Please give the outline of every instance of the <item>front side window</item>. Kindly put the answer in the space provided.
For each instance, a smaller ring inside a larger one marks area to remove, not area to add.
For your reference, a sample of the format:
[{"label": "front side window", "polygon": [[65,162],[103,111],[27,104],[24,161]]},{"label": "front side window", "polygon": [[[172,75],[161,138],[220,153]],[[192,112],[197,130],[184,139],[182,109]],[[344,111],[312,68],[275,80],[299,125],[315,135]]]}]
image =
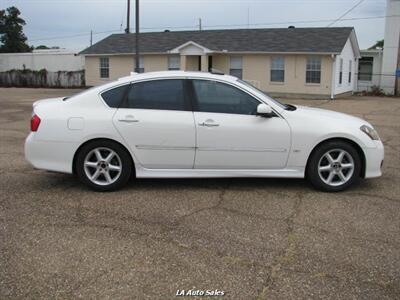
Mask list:
[{"label": "front side window", "polygon": [[180,56],[178,55],[174,55],[172,56],[168,56],[168,70],[180,70]]},{"label": "front side window", "polygon": [[340,59],[339,74],[339,84],[342,84],[343,76],[343,59]]},{"label": "front side window", "polygon": [[284,72],[285,68],[284,59],[283,57],[273,57],[271,61],[271,76],[270,78],[271,82],[284,82]]},{"label": "front side window", "polygon": [[307,59],[306,72],[306,83],[318,83],[318,85],[321,81],[321,58],[319,57],[310,57]]},{"label": "front side window", "polygon": [[[143,56],[139,56],[139,68],[138,73],[144,73],[144,60]],[[136,73],[136,63],[134,59],[134,70]]]},{"label": "front side window", "polygon": [[196,110],[202,112],[224,113],[233,114],[255,115],[257,111],[257,107],[260,103],[260,102],[248,94],[235,87],[215,81],[205,80],[193,80],[193,85],[197,100],[197,105]]},{"label": "front side window", "polygon": [[100,78],[109,78],[109,58],[107,57],[100,57],[99,63],[100,67]]},{"label": "front side window", "polygon": [[242,65],[242,57],[240,56],[231,56],[230,59],[230,69],[229,74],[236,77],[240,79],[242,79],[243,70]]},{"label": "front side window", "polygon": [[185,110],[184,89],[184,84],[182,79],[165,79],[163,80],[156,80],[134,83],[132,84],[127,96],[126,108],[145,109],[168,110]]},{"label": "front side window", "polygon": [[372,80],[373,62],[373,57],[363,57],[359,59],[359,66],[358,75],[358,79],[364,81],[370,81]]},{"label": "front side window", "polygon": [[126,91],[129,86],[130,85],[124,85],[109,90],[102,93],[101,96],[108,106],[114,108],[118,108],[121,104],[126,93]]}]

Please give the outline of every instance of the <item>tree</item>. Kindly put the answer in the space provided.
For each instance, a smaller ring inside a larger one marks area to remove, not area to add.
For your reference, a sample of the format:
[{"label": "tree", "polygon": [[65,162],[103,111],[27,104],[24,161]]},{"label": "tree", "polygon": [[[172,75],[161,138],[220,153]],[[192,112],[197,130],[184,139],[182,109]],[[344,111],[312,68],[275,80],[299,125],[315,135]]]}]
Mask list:
[{"label": "tree", "polygon": [[0,10],[0,52],[4,53],[23,52],[29,52],[32,50],[26,42],[27,38],[23,32],[23,26],[27,23],[20,17],[20,11],[15,6],[7,8],[6,10]]},{"label": "tree", "polygon": [[382,48],[384,47],[384,39],[380,40],[378,40],[374,45],[369,48],[369,50],[373,49]]},{"label": "tree", "polygon": [[40,45],[36,47],[34,48],[36,49],[40,49],[38,50],[43,49],[50,49],[48,46],[44,45]]}]

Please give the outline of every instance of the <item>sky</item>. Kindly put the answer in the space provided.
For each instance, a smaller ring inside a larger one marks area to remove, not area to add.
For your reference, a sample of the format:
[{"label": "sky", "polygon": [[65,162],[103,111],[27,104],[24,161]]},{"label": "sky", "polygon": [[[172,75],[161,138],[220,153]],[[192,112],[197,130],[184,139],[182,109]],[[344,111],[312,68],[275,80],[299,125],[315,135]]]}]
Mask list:
[{"label": "sky", "polygon": [[[162,31],[168,28],[172,31],[185,30],[197,30],[200,17],[204,29],[243,28],[284,28],[290,25],[298,27],[326,27],[359,2],[360,0],[188,0],[140,0],[140,23],[141,31]],[[90,31],[93,30],[93,43],[98,41],[113,33],[123,32],[126,25],[126,12],[127,0],[0,0],[0,10],[15,5],[21,12],[21,16],[27,23],[24,29],[29,45],[37,45],[57,46],[68,49],[78,51],[82,50],[90,45]],[[384,18],[386,11],[386,0],[365,0],[342,19],[353,19],[337,21],[333,26],[354,26],[361,49],[368,48],[384,36]],[[131,0],[131,30],[134,31],[134,13],[135,0]]]}]

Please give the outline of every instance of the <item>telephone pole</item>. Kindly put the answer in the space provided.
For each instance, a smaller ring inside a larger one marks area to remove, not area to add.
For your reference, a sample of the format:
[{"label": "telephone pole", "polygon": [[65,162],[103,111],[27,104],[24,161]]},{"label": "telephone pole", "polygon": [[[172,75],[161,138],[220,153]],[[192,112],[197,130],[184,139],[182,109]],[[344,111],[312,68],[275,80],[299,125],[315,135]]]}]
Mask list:
[{"label": "telephone pole", "polygon": [[127,25],[125,31],[126,33],[130,33],[130,0],[127,0]]},{"label": "telephone pole", "polygon": [[90,46],[92,46],[93,38],[93,32],[91,29],[90,34]]},{"label": "telephone pole", "polygon": [[202,20],[203,19],[199,18],[199,31],[202,31]]},{"label": "telephone pole", "polygon": [[135,13],[135,31],[136,29],[135,38],[135,72],[139,73],[140,64],[139,63],[139,22],[139,0],[136,0]]}]

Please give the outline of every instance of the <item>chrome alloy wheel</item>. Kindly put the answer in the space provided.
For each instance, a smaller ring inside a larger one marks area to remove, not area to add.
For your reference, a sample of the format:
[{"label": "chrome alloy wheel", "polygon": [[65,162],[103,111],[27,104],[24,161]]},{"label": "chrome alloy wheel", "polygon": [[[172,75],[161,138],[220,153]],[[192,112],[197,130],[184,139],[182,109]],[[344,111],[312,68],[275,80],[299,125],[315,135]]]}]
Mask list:
[{"label": "chrome alloy wheel", "polygon": [[342,149],[333,149],[325,153],[321,158],[318,164],[318,172],[320,177],[322,181],[328,185],[333,186],[339,186],[349,181],[353,174],[355,166],[353,157],[346,151]]},{"label": "chrome alloy wheel", "polygon": [[120,177],[122,170],[122,164],[120,158],[116,152],[108,148],[103,147],[99,147],[92,150],[87,154],[84,160],[84,170],[87,177],[90,181],[98,185],[109,185],[115,182]]}]

